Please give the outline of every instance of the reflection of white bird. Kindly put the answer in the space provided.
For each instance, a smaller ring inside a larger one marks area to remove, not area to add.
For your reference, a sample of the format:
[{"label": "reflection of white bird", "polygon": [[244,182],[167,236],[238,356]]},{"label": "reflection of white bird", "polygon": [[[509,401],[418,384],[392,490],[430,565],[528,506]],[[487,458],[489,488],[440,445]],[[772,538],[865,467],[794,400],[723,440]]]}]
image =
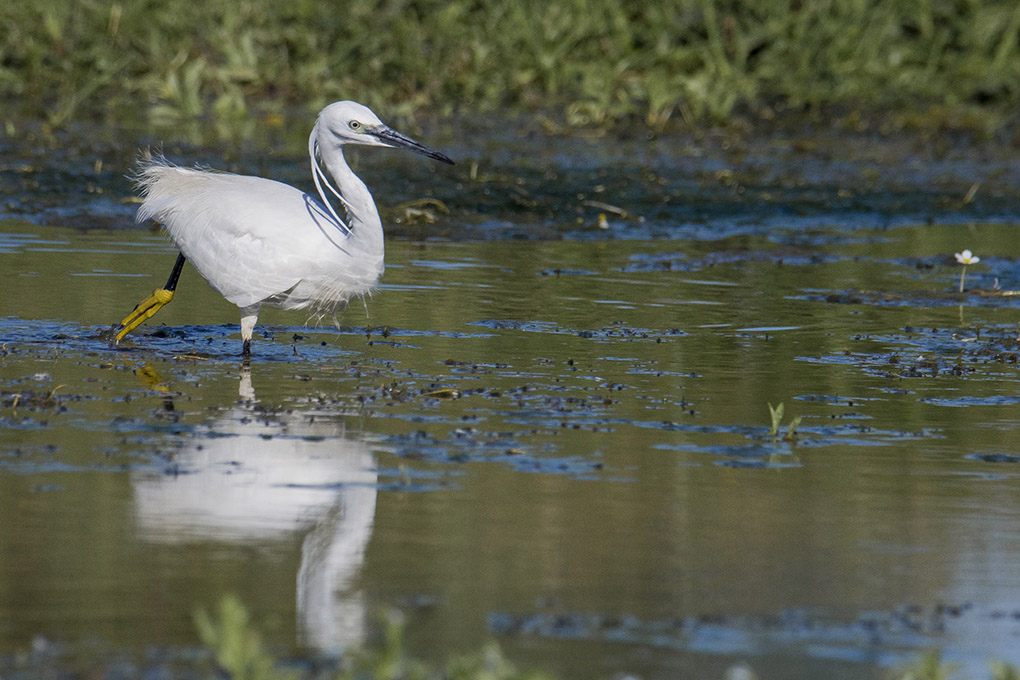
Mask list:
[{"label": "reflection of white bird", "polygon": [[[117,342],[171,300],[186,258],[221,296],[240,307],[244,357],[250,356],[250,340],[262,305],[291,309],[334,310],[352,298],[367,293],[383,273],[383,231],[377,208],[365,184],[349,169],[341,149],[346,144],[405,148],[452,165],[448,157],[385,126],[368,107],[345,100],[330,105],[321,111],[309,138],[309,156],[318,199],[286,184],[262,178],[176,167],[161,159],[143,160],[138,169],[138,184],[146,198],[137,213],[138,221],[153,219],[162,224],[181,251],[166,285],[138,304],[117,328]],[[326,189],[340,203],[346,219],[340,217],[328,198]]]},{"label": "reflection of white bird", "polygon": [[302,557],[297,579],[297,606],[304,643],[325,652],[336,652],[363,641],[366,605],[362,594],[352,587],[361,565],[374,522],[376,494],[375,476],[373,472],[372,484],[364,480],[350,484],[343,489],[337,502],[323,519],[307,534],[302,547]]},{"label": "reflection of white bird", "polygon": [[[323,418],[309,419],[296,412],[277,422],[263,415],[256,418],[250,406],[241,405],[210,427],[210,437],[199,437],[192,448],[181,451],[174,457],[183,474],[136,473],[133,479],[136,518],[141,536],[150,541],[176,543],[203,540],[230,542],[269,541],[297,532],[305,533],[296,591],[299,627],[306,643],[327,652],[363,642],[366,620],[364,596],[352,587],[373,530],[377,490],[377,470],[369,442],[345,433],[343,424]],[[238,390],[243,399],[255,396],[246,370]]]}]

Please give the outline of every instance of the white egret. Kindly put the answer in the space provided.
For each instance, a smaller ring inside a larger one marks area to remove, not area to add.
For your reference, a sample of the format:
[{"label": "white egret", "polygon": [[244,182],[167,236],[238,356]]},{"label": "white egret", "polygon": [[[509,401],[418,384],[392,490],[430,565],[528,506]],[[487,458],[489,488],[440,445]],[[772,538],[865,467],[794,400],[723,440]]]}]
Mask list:
[{"label": "white egret", "polygon": [[[451,165],[450,158],[384,125],[370,109],[353,101],[341,101],[329,105],[319,113],[309,138],[308,149],[317,198],[288,185],[265,178],[178,167],[159,157],[140,161],[136,181],[145,199],[135,217],[139,222],[152,219],[164,226],[180,252],[166,285],[139,303],[117,328],[116,342],[172,300],[183,265],[187,259],[216,291],[240,308],[244,358],[250,357],[250,342],[260,309],[265,305],[289,310],[311,308],[320,313],[334,310],[354,297],[368,293],[384,270],[383,229],[375,203],[365,184],[350,170],[341,149],[346,144],[405,148]],[[342,218],[331,204],[327,191],[339,201]]]}]

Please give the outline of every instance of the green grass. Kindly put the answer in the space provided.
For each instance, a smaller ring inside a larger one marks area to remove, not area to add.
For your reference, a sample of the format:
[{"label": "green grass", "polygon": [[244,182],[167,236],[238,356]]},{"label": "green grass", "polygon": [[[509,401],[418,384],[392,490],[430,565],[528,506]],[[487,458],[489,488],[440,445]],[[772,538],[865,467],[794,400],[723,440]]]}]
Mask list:
[{"label": "green grass", "polygon": [[933,0],[825,0],[799,3],[786,0],[665,0],[653,3],[634,0],[375,0],[337,5],[316,0],[214,0],[185,4],[163,0],[35,0],[0,4],[0,96],[12,111],[62,126],[80,117],[115,118],[140,111],[158,125],[202,118],[237,127],[254,114],[271,119],[295,103],[314,110],[337,98],[354,98],[397,117],[413,113],[545,112],[555,124],[665,127],[677,121],[690,125],[717,124],[738,115],[770,119],[788,112],[840,111],[854,120],[873,114],[892,114],[899,125],[989,128],[1001,124],[1020,101],[1020,4],[988,0],[937,2]]}]

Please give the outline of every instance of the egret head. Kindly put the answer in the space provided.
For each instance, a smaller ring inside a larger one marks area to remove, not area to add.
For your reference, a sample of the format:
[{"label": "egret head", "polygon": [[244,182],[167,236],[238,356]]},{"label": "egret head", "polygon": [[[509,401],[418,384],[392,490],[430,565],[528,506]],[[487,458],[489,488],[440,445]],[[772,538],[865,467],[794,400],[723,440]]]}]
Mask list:
[{"label": "egret head", "polygon": [[[343,158],[342,145],[349,144],[405,148],[439,161],[454,164],[447,156],[408,137],[384,125],[372,111],[363,105],[350,101],[340,101],[329,105],[321,111],[309,137],[308,149],[313,180],[323,204],[339,229],[346,234],[351,233],[351,225],[339,216],[330,202],[327,192],[340,201],[352,221],[366,214],[367,209],[374,213],[376,208],[365,186],[353,175]],[[350,198],[344,195],[343,181],[348,182],[348,188],[360,185],[363,202],[367,201],[369,207],[355,205]],[[340,183],[339,188],[330,181],[327,171]]]},{"label": "egret head", "polygon": [[313,136],[321,149],[346,144],[354,144],[400,148],[405,148],[433,159],[450,164],[454,163],[447,156],[408,137],[388,127],[367,107],[352,101],[340,101],[329,105],[321,111],[317,119]]}]

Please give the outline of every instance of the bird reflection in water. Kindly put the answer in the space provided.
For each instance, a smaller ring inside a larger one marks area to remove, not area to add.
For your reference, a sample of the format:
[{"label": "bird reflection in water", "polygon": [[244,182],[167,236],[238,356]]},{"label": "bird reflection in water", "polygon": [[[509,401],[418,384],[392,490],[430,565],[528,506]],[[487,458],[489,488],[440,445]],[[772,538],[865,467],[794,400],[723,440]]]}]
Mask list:
[{"label": "bird reflection in water", "polygon": [[181,544],[204,541],[263,544],[299,533],[304,535],[296,584],[296,601],[301,642],[328,653],[363,643],[366,621],[365,595],[354,587],[373,528],[377,491],[377,469],[370,441],[346,431],[342,416],[317,413],[314,417],[298,411],[274,413],[255,409],[257,403],[249,366],[244,365],[240,376],[238,405],[221,413],[204,431],[199,431],[174,456],[175,469],[164,474],[150,471],[133,474],[136,522],[143,539],[160,543]]}]

